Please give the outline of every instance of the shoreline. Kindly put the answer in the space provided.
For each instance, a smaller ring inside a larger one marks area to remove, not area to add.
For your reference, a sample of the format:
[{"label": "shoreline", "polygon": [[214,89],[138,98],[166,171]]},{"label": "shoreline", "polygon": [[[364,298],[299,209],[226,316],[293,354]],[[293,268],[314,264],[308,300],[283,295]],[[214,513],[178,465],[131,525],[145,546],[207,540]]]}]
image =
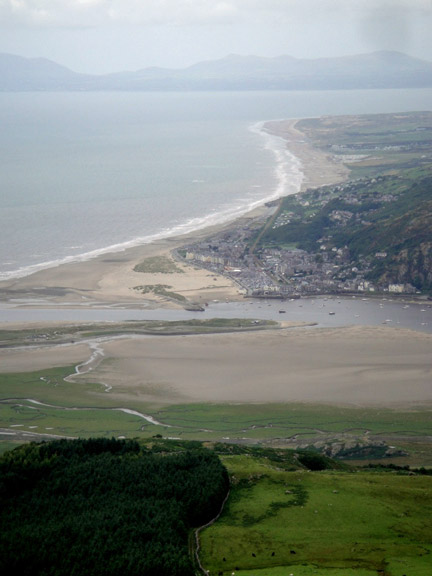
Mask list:
[{"label": "shoreline", "polygon": [[[249,224],[269,214],[269,208],[264,204],[231,221],[196,230],[182,235],[167,237],[119,251],[107,252],[90,259],[65,263],[54,267],[42,269],[30,275],[0,282],[0,302],[18,307],[70,307],[79,306],[94,307],[120,305],[127,307],[162,308],[179,308],[179,303],[154,294],[140,294],[134,287],[145,285],[165,285],[172,291],[199,305],[212,300],[239,300],[244,298],[238,287],[231,279],[175,261],[181,273],[144,274],[134,271],[134,267],[147,258],[157,257],[168,258],[174,262],[172,252],[186,244],[205,238],[219,231]],[[264,132],[282,139],[288,151],[299,161],[303,174],[303,180],[300,191],[313,187],[335,183],[347,178],[349,170],[341,163],[307,143],[304,135],[296,127],[298,119],[264,122],[261,128]]]},{"label": "shoreline", "polygon": [[201,216],[190,216],[190,219],[167,228],[162,231],[155,231],[147,235],[135,237],[117,244],[111,244],[85,252],[44,261],[34,264],[25,265],[9,272],[0,273],[0,283],[12,281],[27,277],[51,268],[93,260],[112,254],[124,253],[129,250],[171,239],[192,235],[204,230],[228,226],[244,216],[285,195],[299,192],[303,178],[303,172],[299,170],[300,161],[287,149],[285,141],[278,134],[265,130],[265,122],[260,122],[250,126],[249,131],[257,134],[260,139],[264,141],[264,148],[275,155],[276,188],[264,186],[265,194],[256,199],[250,198],[247,204],[239,204],[238,201],[228,207],[225,205],[220,207],[220,211],[207,213]]},{"label": "shoreline", "polygon": [[[429,408],[432,404],[430,356],[432,335],[402,328],[366,325],[325,327],[280,327],[275,330],[198,335],[174,335],[112,338],[97,344],[102,350],[91,372],[74,376],[74,382],[103,384],[100,400],[108,395],[120,405],[143,411],[143,407],[193,403],[253,404],[268,403],[291,403],[414,408],[419,405]],[[89,261],[72,263],[41,271],[27,277],[0,283],[0,302],[19,308],[83,308],[93,309],[108,307],[178,310],[182,305],[155,294],[142,294],[133,287],[148,284],[160,284],[194,302],[245,300],[237,285],[225,277],[175,260],[172,253],[186,243],[206,238],[217,231],[250,224],[268,213],[269,208],[264,205],[232,222],[139,246],[117,253],[106,254]],[[303,188],[336,183],[347,177],[348,168],[310,145],[296,128],[296,120],[266,123],[266,128],[285,140],[290,153],[296,154],[304,170]],[[88,362],[95,352],[90,343],[71,342],[60,346],[46,344],[33,348],[0,349],[1,372],[33,372],[44,368],[77,365]],[[164,273],[136,272],[133,268],[145,258],[167,258],[177,270]],[[32,326],[42,332],[49,322],[44,320]],[[5,323],[2,328],[11,330],[23,327]]]}]

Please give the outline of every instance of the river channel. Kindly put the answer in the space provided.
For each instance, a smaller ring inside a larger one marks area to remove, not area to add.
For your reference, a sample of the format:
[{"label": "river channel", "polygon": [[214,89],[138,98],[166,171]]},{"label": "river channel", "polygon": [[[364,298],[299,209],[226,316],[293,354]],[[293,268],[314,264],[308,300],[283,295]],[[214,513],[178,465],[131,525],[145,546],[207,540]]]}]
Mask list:
[{"label": "river channel", "polygon": [[238,302],[210,302],[204,312],[192,312],[184,310],[164,309],[135,309],[115,307],[44,308],[9,304],[0,306],[0,325],[8,323],[99,322],[115,322],[153,320],[161,320],[170,321],[197,318],[238,318],[263,319],[281,321],[315,323],[320,327],[336,327],[354,325],[382,325],[410,329],[423,332],[432,333],[432,302],[407,302],[401,300],[377,297],[324,297],[282,301],[278,300],[246,300]]}]

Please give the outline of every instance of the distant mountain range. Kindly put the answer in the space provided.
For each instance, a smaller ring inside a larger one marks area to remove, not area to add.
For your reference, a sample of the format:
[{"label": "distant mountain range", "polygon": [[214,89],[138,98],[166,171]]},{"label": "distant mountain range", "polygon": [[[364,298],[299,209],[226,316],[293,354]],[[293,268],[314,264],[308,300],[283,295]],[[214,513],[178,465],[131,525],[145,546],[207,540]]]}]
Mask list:
[{"label": "distant mountain range", "polygon": [[219,60],[201,62],[183,69],[146,68],[133,72],[123,72],[101,75],[80,74],[45,58],[26,58],[9,54],[0,54],[0,91],[88,91],[107,90],[130,91],[187,91],[210,90],[317,90],[385,88],[415,88],[432,86],[432,63],[398,52],[380,51],[367,54],[335,58],[299,59],[288,56],[269,58],[253,56],[230,55]]}]

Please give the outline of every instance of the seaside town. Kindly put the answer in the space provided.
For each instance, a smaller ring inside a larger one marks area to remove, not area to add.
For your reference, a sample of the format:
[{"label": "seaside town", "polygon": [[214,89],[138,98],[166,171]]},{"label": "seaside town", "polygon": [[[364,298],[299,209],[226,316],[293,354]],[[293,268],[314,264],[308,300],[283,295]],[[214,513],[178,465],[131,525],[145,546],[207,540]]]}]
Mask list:
[{"label": "seaside town", "polygon": [[[347,249],[332,249],[328,251],[323,243],[321,254],[312,254],[300,249],[263,249],[259,252],[252,254],[245,253],[245,245],[241,243],[245,238],[238,237],[235,232],[229,232],[213,238],[209,241],[191,245],[186,248],[185,259],[191,263],[228,277],[238,284],[244,294],[250,297],[297,298],[303,296],[318,294],[333,294],[382,291],[392,293],[416,293],[415,287],[408,284],[389,284],[382,288],[365,279],[367,268],[360,270],[356,267],[351,268],[353,277],[347,278],[344,273],[350,265],[349,253]],[[246,235],[249,230],[246,228],[241,231]]]},{"label": "seaside town", "polygon": [[[363,191],[363,203],[369,202],[371,194],[367,190],[370,182],[360,181],[325,187],[290,198],[290,202],[305,210],[302,217],[298,212],[284,209],[283,200],[267,204],[268,211],[266,216],[221,232],[203,241],[185,246],[176,255],[192,264],[226,276],[234,281],[245,296],[260,298],[296,298],[320,294],[386,293],[397,294],[414,294],[419,292],[411,283],[384,282],[374,282],[367,278],[371,268],[371,258],[353,258],[347,246],[336,247],[332,236],[322,237],[317,240],[317,250],[307,250],[292,246],[281,246],[276,243],[261,241],[265,231],[285,227],[294,222],[309,219],[333,199],[343,194],[343,203],[355,206],[354,210],[336,209],[329,212],[329,218],[336,228],[344,228],[360,218],[362,224],[367,225],[363,212],[359,211],[359,188]],[[383,193],[378,200],[381,205],[395,201],[395,196]],[[373,256],[373,263],[385,260],[388,252],[376,252]],[[379,178],[372,180],[372,185],[381,185],[384,179]],[[369,212],[376,211],[375,205]]]},{"label": "seaside town", "polygon": [[327,185],[313,185],[297,194],[291,194],[266,205],[267,213],[260,217],[246,219],[206,239],[183,247],[176,254],[192,264],[229,277],[239,286],[240,291],[249,297],[292,298],[317,295],[370,294],[416,295],[432,298],[432,257],[430,189],[431,181],[431,114],[422,112],[413,114],[311,119],[300,120],[296,125],[306,140],[298,140],[298,134],[292,135],[292,126],[279,123],[268,128],[301,144],[312,142],[316,148],[329,155],[336,164],[349,166],[349,174]]}]

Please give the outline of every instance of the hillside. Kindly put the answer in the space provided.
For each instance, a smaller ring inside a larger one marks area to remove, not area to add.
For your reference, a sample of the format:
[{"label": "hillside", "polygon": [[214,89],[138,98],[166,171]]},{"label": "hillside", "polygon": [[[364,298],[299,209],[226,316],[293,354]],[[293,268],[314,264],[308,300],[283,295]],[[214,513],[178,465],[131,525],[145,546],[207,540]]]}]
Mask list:
[{"label": "hillside", "polygon": [[201,534],[201,562],[211,574],[227,574],[279,576],[291,575],[302,576],[320,575],[325,576],[428,576],[430,572],[431,502],[430,494],[431,478],[403,470],[391,469],[387,471],[374,469],[351,471],[320,470],[307,473],[252,455],[224,456],[223,460],[232,479],[230,497],[219,520]]},{"label": "hillside", "polygon": [[313,451],[277,449],[216,443],[205,448],[199,443],[153,437],[142,442],[101,438],[33,443],[6,453],[0,458],[0,566],[3,574],[22,574],[26,576],[83,575],[126,575],[191,576],[198,573],[198,566],[208,574],[257,574],[262,572],[271,576],[286,574],[339,576],[341,571],[359,576],[413,574],[425,576],[430,572],[431,534],[430,470],[395,466],[351,467]]},{"label": "hillside", "polygon": [[[432,115],[429,111],[417,113],[329,117],[301,120],[296,125],[311,143],[350,168],[350,180],[340,185],[324,187],[284,198],[271,224],[261,232],[257,254],[263,262],[269,255],[269,250],[279,250],[279,281],[290,283],[292,290],[317,290],[323,292],[354,291],[432,292]],[[283,136],[283,122],[280,127]]]},{"label": "hillside", "polygon": [[47,59],[41,58],[25,58],[9,54],[0,54],[0,91],[9,91],[58,90],[68,90],[79,89],[85,82],[86,76],[75,73],[67,68]]},{"label": "hillside", "polygon": [[376,282],[380,285],[392,284],[410,284],[420,291],[432,291],[432,176],[408,185],[400,198],[391,205],[384,206],[371,215],[369,224],[361,226],[356,229],[346,230],[335,234],[335,242],[341,245],[347,245],[354,259],[358,262],[362,257],[370,258],[369,271],[366,278]]},{"label": "hillside", "polygon": [[168,69],[152,67],[131,72],[127,71],[102,75],[79,74],[49,60],[41,58],[25,58],[9,54],[0,54],[0,91],[101,90],[176,91],[189,90],[309,90],[432,87],[432,63],[397,52],[381,51],[372,53],[337,58],[299,59],[289,56],[267,57],[230,55],[219,60],[200,62],[183,69]]},{"label": "hillside", "polygon": [[263,246],[292,244],[301,250],[316,254],[316,258],[331,260],[337,271],[334,277],[342,282],[357,275],[358,270],[362,270],[366,281],[372,281],[378,289],[382,290],[393,284],[410,285],[417,290],[428,292],[432,290],[432,176],[426,176],[413,182],[408,174],[364,179],[334,188],[323,189],[318,193],[307,193],[298,198],[287,198],[280,211],[292,214],[290,223],[268,229],[262,239]]}]

